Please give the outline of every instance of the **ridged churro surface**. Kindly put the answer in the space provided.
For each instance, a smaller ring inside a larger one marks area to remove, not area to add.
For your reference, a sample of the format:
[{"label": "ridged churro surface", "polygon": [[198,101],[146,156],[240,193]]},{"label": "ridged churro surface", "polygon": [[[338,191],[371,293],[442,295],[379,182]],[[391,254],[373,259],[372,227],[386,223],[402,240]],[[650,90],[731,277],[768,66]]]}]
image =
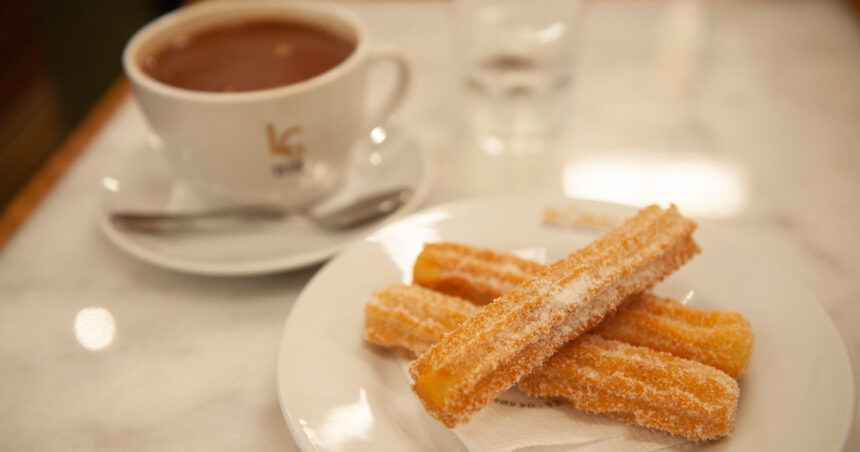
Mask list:
[{"label": "ridged churro surface", "polygon": [[429,413],[450,427],[464,421],[524,375],[540,364],[566,342],[577,337],[601,320],[607,313],[615,309],[626,296],[643,291],[664,278],[699,251],[691,236],[696,224],[682,217],[674,206],[664,210],[656,206],[650,206],[614,230],[564,259],[560,260],[497,299],[452,331],[413,362],[409,370],[415,383],[413,388]]},{"label": "ridged churro surface", "polygon": [[[564,346],[542,366],[520,380],[518,388],[533,395],[564,398],[583,410],[606,414],[639,425],[654,428],[695,440],[711,439],[727,434],[732,427],[738,399],[737,385],[726,374],[709,367],[642,347],[636,347],[584,333],[579,339]],[[453,326],[479,309],[467,301],[451,296],[443,296],[416,286],[394,285],[376,293],[366,306],[365,335],[369,341],[392,348],[404,348],[417,355],[442,338]]]},{"label": "ridged churro surface", "polygon": [[[737,378],[744,372],[753,351],[754,337],[749,322],[738,313],[699,310],[652,294],[635,294],[623,302],[614,316],[608,316],[590,332],[636,345],[641,345],[713,366]],[[441,292],[462,297],[477,304],[484,304],[488,297],[497,298],[529,277],[545,269],[544,265],[509,254],[453,243],[427,244],[417,258],[414,273],[414,282]],[[463,265],[455,264],[459,259],[468,263]]]},{"label": "ridged churro surface", "polygon": [[705,311],[683,305],[673,300],[646,293],[629,297],[613,316],[607,318],[590,332],[600,336],[671,353],[671,354],[713,366],[737,378],[743,373],[750,359],[753,350],[754,336],[749,322],[740,314],[731,312]]},{"label": "ridged churro surface", "polygon": [[487,304],[545,269],[545,265],[509,254],[496,252],[492,250],[451,243],[427,243],[417,258],[413,270],[413,283],[444,293],[467,299],[478,305]]},{"label": "ridged churro surface", "polygon": [[442,294],[419,286],[408,286],[400,284],[396,284],[375,292],[365,306],[365,320],[364,333],[367,340],[378,345],[403,348],[418,356],[466,319],[478,311],[478,307],[463,299]]},{"label": "ridged churro surface", "polygon": [[576,340],[567,344],[541,366],[519,380],[518,388],[531,395],[563,398],[582,410],[605,414],[639,425],[667,431],[697,441],[715,439],[727,434],[734,425],[739,389],[737,382],[724,372],[703,364],[644,347],[636,346],[590,334],[586,334]]}]

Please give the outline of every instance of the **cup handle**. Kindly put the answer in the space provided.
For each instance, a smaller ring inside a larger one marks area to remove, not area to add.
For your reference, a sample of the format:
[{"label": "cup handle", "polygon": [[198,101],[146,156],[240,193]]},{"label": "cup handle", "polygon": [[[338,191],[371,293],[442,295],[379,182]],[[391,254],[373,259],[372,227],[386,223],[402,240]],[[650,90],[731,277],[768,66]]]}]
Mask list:
[{"label": "cup handle", "polygon": [[369,58],[369,66],[375,66],[386,63],[392,64],[396,72],[396,81],[391,88],[390,93],[369,116],[369,121],[365,130],[369,131],[376,127],[383,125],[385,121],[401,103],[409,87],[411,79],[411,72],[404,56],[400,51],[391,47],[383,47],[373,50]]}]

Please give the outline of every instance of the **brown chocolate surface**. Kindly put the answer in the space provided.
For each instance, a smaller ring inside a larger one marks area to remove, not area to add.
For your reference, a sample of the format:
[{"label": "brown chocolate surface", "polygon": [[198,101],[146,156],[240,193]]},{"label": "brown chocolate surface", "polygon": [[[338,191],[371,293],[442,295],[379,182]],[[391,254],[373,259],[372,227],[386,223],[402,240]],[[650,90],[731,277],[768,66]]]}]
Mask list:
[{"label": "brown chocolate surface", "polygon": [[273,88],[303,81],[328,71],[346,59],[354,49],[354,43],[326,30],[302,23],[273,20],[256,20],[221,25],[192,34],[178,36],[169,43],[143,58],[142,67],[145,72],[157,80],[173,86],[197,91],[226,92],[250,91]]}]

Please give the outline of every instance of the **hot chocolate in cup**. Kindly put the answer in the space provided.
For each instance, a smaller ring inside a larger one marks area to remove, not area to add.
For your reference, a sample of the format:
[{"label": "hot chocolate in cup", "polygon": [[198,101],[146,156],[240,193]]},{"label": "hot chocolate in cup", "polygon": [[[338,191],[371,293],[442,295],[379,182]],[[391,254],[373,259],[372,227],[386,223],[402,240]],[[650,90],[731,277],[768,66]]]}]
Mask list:
[{"label": "hot chocolate in cup", "polygon": [[[402,99],[410,76],[404,59],[397,51],[371,51],[367,29],[354,15],[331,6],[232,1],[203,3],[187,7],[153,21],[135,34],[124,49],[123,65],[141,110],[178,176],[204,195],[231,202],[276,203],[291,206],[307,205],[328,195],[338,187],[352,146],[375,126],[380,125]],[[380,63],[391,63],[398,73],[387,100],[369,114],[365,101],[369,68]]]}]

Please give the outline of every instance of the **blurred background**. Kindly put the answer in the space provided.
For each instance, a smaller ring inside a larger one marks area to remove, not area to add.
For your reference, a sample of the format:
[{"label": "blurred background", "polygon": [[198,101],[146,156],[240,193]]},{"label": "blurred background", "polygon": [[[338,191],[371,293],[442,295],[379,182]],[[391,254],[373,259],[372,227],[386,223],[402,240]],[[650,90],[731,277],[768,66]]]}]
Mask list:
[{"label": "blurred background", "polygon": [[179,0],[88,0],[84,2],[71,2],[60,0],[3,0],[0,4],[0,122],[0,208],[4,207],[33,173],[62,142],[104,93],[121,76],[120,55],[126,41],[142,25],[157,16],[179,6]]},{"label": "blurred background", "polygon": [[[178,7],[182,2],[175,0],[89,0],[85,2],[70,2],[59,0],[4,0],[0,5],[0,112],[0,209],[4,208],[28,179],[62,143],[104,94],[121,76],[120,56],[125,43],[134,32],[151,19]],[[845,13],[860,16],[860,0],[845,0]],[[751,1],[792,1],[788,0],[746,0]]]}]

